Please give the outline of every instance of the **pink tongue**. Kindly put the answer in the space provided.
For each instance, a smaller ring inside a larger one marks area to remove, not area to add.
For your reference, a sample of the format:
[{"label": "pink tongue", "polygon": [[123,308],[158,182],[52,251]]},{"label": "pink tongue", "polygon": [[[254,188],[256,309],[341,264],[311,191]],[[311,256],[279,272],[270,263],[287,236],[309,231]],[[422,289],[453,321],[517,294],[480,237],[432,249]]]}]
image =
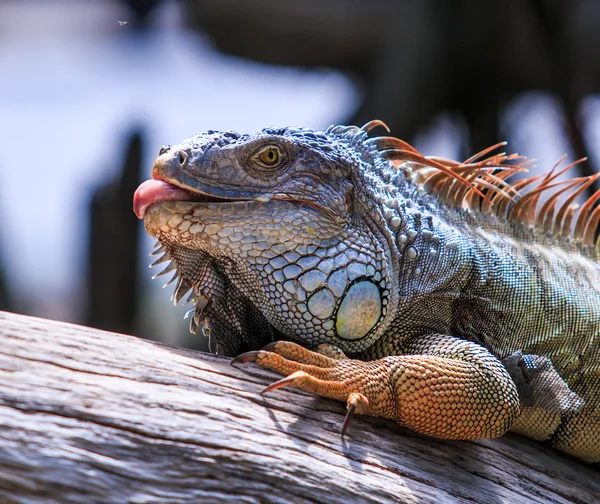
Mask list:
[{"label": "pink tongue", "polygon": [[139,219],[143,218],[147,207],[156,202],[161,201],[188,201],[193,199],[192,195],[186,191],[180,188],[166,182],[152,179],[144,182],[139,186],[134,195],[133,200],[133,209],[136,215]]}]

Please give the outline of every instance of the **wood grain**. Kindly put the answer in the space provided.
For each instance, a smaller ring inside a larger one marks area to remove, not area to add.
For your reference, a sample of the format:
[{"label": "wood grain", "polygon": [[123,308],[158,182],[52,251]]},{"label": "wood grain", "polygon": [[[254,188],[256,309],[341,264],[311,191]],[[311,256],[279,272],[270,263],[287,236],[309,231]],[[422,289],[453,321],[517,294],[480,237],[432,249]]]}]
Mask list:
[{"label": "wood grain", "polygon": [[466,443],[432,440],[377,419],[356,418],[344,441],[339,437],[345,405],[333,401],[314,398],[296,389],[287,389],[262,397],[257,393],[276,376],[247,364],[241,370],[231,367],[228,359],[167,346],[128,336],[67,324],[0,312],[0,503],[167,503],[214,502],[273,503],[293,502],[520,503],[591,503],[600,501],[599,473],[591,467],[518,436]]}]

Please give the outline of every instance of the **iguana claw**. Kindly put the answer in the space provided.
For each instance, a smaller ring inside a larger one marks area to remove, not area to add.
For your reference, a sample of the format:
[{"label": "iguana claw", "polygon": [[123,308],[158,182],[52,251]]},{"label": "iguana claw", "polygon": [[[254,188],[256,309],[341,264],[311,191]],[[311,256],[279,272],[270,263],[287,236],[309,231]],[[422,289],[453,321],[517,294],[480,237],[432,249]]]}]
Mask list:
[{"label": "iguana claw", "polygon": [[278,341],[274,341],[270,343],[269,343],[263,347],[262,348],[261,350],[264,351],[274,352],[275,348],[279,342]]},{"label": "iguana claw", "polygon": [[250,351],[242,354],[232,359],[230,363],[233,367],[234,364],[251,362],[255,362],[257,359],[259,352],[260,351]]},{"label": "iguana claw", "polygon": [[298,378],[305,378],[309,376],[303,371],[296,371],[290,375],[274,382],[270,385],[263,389],[260,393],[262,396],[268,392],[290,385],[295,385]]},{"label": "iguana claw", "polygon": [[347,401],[347,411],[343,425],[341,435],[343,438],[346,433],[351,423],[355,413],[357,409],[362,410],[367,410],[369,405],[367,397],[360,393],[354,392],[349,394]]}]

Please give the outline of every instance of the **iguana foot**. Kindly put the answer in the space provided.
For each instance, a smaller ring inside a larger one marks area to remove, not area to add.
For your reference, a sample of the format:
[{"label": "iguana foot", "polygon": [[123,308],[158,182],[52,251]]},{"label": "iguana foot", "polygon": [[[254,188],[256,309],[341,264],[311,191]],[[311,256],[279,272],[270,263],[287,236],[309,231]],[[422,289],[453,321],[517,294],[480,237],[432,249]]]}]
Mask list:
[{"label": "iguana foot", "polygon": [[[393,387],[389,379],[385,379],[388,374],[377,361],[368,363],[349,359],[339,350],[329,345],[321,345],[316,353],[294,343],[285,341],[278,341],[270,344],[258,351],[247,352],[233,359],[231,364],[253,362],[262,367],[268,368],[287,376],[273,383],[261,391],[261,395],[284,386],[292,385],[324,397],[346,401],[347,413],[342,429],[342,436],[345,434],[355,413],[392,418],[395,407]],[[371,407],[369,397],[371,397],[375,407]]]},{"label": "iguana foot", "polygon": [[403,351],[407,353],[371,361],[363,361],[346,358],[342,352],[328,345],[314,352],[294,343],[283,341],[272,343],[258,351],[247,352],[234,359],[231,363],[253,362],[262,367],[274,370],[286,376],[262,390],[262,394],[286,386],[293,385],[321,396],[346,401],[348,411],[342,432],[346,432],[354,413],[393,419],[400,424],[423,434],[445,439],[470,439],[499,436],[508,430],[520,411],[519,398],[515,385],[502,363],[485,348],[473,343],[446,335],[430,334],[406,341]]}]

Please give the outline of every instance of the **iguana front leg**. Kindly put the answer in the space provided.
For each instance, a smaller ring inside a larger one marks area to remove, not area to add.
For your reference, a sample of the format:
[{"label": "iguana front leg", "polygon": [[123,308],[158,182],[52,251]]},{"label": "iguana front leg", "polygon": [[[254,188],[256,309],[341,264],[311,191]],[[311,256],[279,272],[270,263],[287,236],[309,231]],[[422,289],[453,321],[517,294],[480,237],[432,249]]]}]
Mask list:
[{"label": "iguana front leg", "polygon": [[294,343],[281,341],[269,345],[263,349],[241,355],[232,362],[254,362],[260,366],[272,369],[288,376],[266,388],[262,393],[287,385],[293,385],[322,396],[346,401],[349,412],[343,430],[347,428],[353,413],[389,418],[417,432],[442,439],[469,439],[499,437],[506,432],[520,412],[519,398],[516,387],[502,363],[485,348],[477,344],[446,335],[433,334],[410,339],[402,349],[402,354],[368,362],[344,358],[334,358],[308,350]]}]

